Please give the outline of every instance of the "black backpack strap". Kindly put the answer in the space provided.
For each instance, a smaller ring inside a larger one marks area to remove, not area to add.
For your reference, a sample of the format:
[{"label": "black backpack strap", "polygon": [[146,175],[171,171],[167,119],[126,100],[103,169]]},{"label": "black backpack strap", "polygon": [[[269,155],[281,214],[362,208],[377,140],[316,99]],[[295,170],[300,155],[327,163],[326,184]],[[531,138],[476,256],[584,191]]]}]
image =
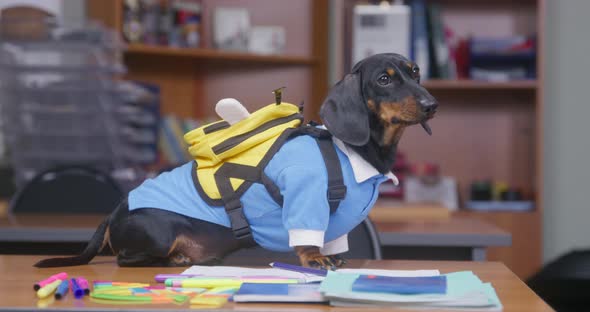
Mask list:
[{"label": "black backpack strap", "polygon": [[256,245],[251,232],[250,225],[244,214],[242,204],[239,195],[234,191],[229,178],[238,178],[255,182],[261,180],[261,170],[255,167],[232,163],[226,163],[219,168],[215,174],[215,180],[223,202],[225,210],[230,220],[231,227],[235,237],[243,247],[248,247]]},{"label": "black backpack strap", "polygon": [[330,212],[334,213],[337,209],[340,203],[346,197],[347,188],[344,183],[342,171],[339,159],[332,140],[332,136],[329,131],[319,128],[311,126],[308,126],[301,130],[315,138],[321,153],[327,170],[328,178],[327,198],[330,208]]}]

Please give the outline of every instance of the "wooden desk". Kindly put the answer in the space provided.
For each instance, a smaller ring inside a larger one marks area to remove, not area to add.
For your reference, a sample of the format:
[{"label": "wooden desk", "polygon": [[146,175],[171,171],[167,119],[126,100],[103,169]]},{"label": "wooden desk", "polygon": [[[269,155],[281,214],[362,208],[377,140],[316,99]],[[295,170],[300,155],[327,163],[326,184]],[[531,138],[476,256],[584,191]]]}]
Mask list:
[{"label": "wooden desk", "polygon": [[374,220],[384,251],[384,258],[401,258],[410,259],[415,258],[449,260],[465,260],[484,261],[486,257],[486,248],[490,246],[509,246],[511,242],[511,234],[481,220],[472,218],[452,216],[445,220],[419,221],[389,222],[382,222]]},{"label": "wooden desk", "polygon": [[[158,273],[180,273],[185,268],[120,268],[115,265],[113,257],[98,257],[89,265],[64,268],[40,269],[31,266],[43,256],[0,256],[0,272],[3,281],[0,285],[0,310],[17,310],[24,311],[37,309],[38,301],[32,288],[33,283],[57,272],[65,271],[74,276],[83,276],[90,280],[109,280],[153,283],[153,277]],[[349,267],[358,267],[388,269],[438,269],[443,273],[464,270],[471,270],[484,281],[492,283],[504,307],[504,311],[552,311],[550,307],[545,303],[507,268],[503,264],[496,262],[445,262],[423,261],[360,261],[350,262]],[[53,302],[49,307],[53,309],[64,310],[68,309],[100,311],[112,311],[124,309],[135,310],[139,309],[146,310],[158,309],[163,310],[173,310],[186,309],[189,305],[110,305],[93,302],[87,297],[83,300],[74,300],[70,293],[65,300]],[[231,310],[266,311],[277,311],[287,308],[291,311],[353,311],[349,308],[333,308],[326,305],[298,304],[227,304],[224,308]],[[41,304],[47,303],[42,300]]]}]

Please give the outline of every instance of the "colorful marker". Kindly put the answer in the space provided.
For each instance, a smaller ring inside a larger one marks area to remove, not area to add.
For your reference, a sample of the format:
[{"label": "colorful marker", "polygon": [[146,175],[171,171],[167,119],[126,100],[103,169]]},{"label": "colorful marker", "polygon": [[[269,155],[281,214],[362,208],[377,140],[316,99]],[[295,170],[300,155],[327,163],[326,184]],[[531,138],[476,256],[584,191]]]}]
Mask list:
[{"label": "colorful marker", "polygon": [[69,287],[69,283],[67,280],[63,280],[59,285],[56,291],[55,295],[55,299],[62,299],[68,293]]},{"label": "colorful marker", "polygon": [[34,290],[37,291],[41,288],[49,284],[58,279],[61,280],[67,280],[68,276],[67,273],[63,272],[56,274],[51,276],[48,278],[38,282],[34,284]]},{"label": "colorful marker", "polygon": [[94,285],[95,288],[112,287],[126,287],[130,288],[137,287],[147,287],[151,285],[144,283],[134,283],[120,282],[94,281],[93,285]]},{"label": "colorful marker", "polygon": [[85,295],[88,295],[90,292],[88,281],[84,278],[82,277],[78,277],[77,280],[79,285],[83,290]]},{"label": "colorful marker", "polygon": [[80,299],[84,297],[84,291],[80,286],[76,278],[71,278],[72,290],[73,294],[76,299]]},{"label": "colorful marker", "polygon": [[238,279],[224,278],[206,278],[194,279],[190,279],[182,279],[178,280],[170,279],[165,282],[166,286],[178,287],[187,288],[210,288],[226,286],[230,287],[231,286],[239,287],[244,282]]},{"label": "colorful marker", "polygon": [[39,298],[43,298],[47,297],[55,291],[61,283],[62,281],[58,279],[42,287],[37,291],[37,295]]}]

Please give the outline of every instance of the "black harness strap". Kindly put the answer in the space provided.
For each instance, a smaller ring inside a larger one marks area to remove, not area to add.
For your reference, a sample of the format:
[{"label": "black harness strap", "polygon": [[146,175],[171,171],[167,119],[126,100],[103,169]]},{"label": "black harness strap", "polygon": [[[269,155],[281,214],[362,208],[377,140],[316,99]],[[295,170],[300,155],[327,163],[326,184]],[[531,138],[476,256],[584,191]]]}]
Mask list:
[{"label": "black harness strap", "polygon": [[329,203],[331,215],[336,211],[340,203],[346,196],[347,189],[344,183],[342,171],[338,157],[332,140],[332,136],[330,132],[324,129],[318,128],[312,126],[308,126],[301,129],[306,133],[314,137],[318,145],[324,161],[327,171],[328,179],[327,198]]},{"label": "black harness strap", "polygon": [[[252,246],[256,244],[252,235],[249,223],[244,214],[242,205],[239,194],[235,192],[231,184],[230,178],[236,178],[252,182],[262,183],[273,199],[282,207],[283,202],[283,198],[278,187],[264,172],[262,168],[228,162],[224,164],[218,169],[214,175],[217,186],[223,202],[225,210],[229,217],[232,230],[235,236],[243,246]],[[329,205],[331,214],[336,211],[341,201],[345,198],[347,189],[344,183],[342,171],[338,157],[333,143],[331,134],[326,130],[310,126],[305,126],[291,134],[307,134],[315,138],[326,166],[328,177],[327,198]]]},{"label": "black harness strap", "polygon": [[230,178],[238,178],[250,181],[260,181],[261,172],[260,168],[232,163],[225,163],[219,168],[215,174],[215,180],[223,202],[225,210],[230,220],[231,227],[234,235],[243,247],[256,245],[252,235],[249,223],[244,214],[242,204],[238,195],[234,190],[231,184]]}]

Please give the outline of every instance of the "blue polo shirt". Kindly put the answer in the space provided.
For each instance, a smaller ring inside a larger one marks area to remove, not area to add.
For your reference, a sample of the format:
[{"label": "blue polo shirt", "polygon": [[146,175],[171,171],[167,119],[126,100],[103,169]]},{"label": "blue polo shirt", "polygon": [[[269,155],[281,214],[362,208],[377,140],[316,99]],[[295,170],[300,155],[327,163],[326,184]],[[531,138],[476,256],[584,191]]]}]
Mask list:
[{"label": "blue polo shirt", "polygon": [[[345,235],[365,219],[377,198],[379,185],[390,178],[373,169],[372,176],[366,176],[358,183],[351,162],[343,144],[336,144],[336,149],[341,165],[347,192],[346,196],[335,213],[331,215],[327,199],[327,171],[318,146],[314,138],[304,135],[288,140],[274,156],[264,170],[266,174],[279,188],[284,200],[282,208],[275,202],[261,184],[253,184],[244,194],[241,199],[244,209],[244,213],[251,226],[254,240],[264,248],[277,251],[291,251],[289,232],[293,230],[307,230],[314,233],[323,233],[325,242],[329,242]],[[191,175],[192,161],[171,171],[163,173],[153,179],[149,179],[129,193],[129,209],[158,208],[229,227],[230,221],[222,206],[210,206],[198,195]]]}]

